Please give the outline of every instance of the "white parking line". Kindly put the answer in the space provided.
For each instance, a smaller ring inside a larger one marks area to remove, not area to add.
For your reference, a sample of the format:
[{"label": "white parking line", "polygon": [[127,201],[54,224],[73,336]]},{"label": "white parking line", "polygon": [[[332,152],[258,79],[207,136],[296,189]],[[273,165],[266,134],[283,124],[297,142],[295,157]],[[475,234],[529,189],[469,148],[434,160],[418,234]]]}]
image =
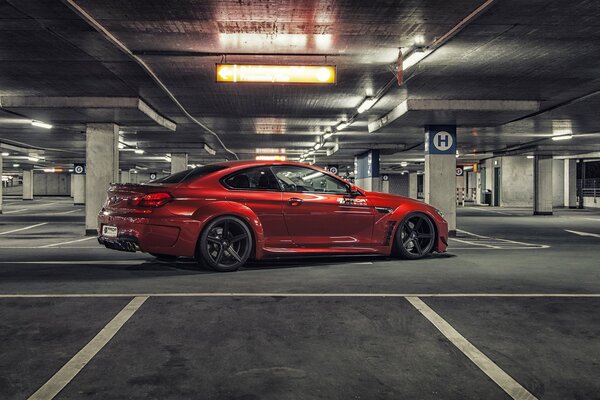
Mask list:
[{"label": "white parking line", "polygon": [[91,237],[86,237],[82,239],[73,240],[69,241],[52,244],[40,246],[37,248],[50,248],[67,244],[70,244],[84,241],[92,239],[96,239],[95,235]]},{"label": "white parking line", "polygon": [[149,297],[135,297],[85,346],[72,358],[49,380],[28,399],[31,400],[49,400],[54,398],[89,362],[115,335]]},{"label": "white parking line", "polygon": [[37,224],[29,226],[22,228],[12,230],[4,232],[0,232],[0,235],[4,235],[8,234],[22,231],[31,229],[37,227],[42,226],[47,224],[49,223],[41,223]]},{"label": "white parking line", "polygon": [[419,297],[405,297],[409,302],[426,318],[455,346],[466,356],[483,372],[489,377],[512,398],[516,400],[536,400],[538,399],[509,375],[466,339],[438,314],[426,304]]},{"label": "white parking line", "polygon": [[27,211],[27,209],[17,209],[19,210],[4,211],[3,214],[8,214],[17,213],[25,211]]},{"label": "white parking line", "polygon": [[578,231],[568,230],[565,229],[566,233],[567,232],[581,236],[595,237],[600,238],[600,234],[591,233]]},{"label": "white parking line", "polygon": [[67,293],[32,293],[0,294],[0,299],[29,298],[90,298],[133,297],[303,297],[326,298],[402,298],[406,297],[433,298],[463,298],[467,297],[472,298],[600,298],[600,293],[303,293],[271,292],[242,292],[238,293],[232,292],[183,292],[181,293]]}]

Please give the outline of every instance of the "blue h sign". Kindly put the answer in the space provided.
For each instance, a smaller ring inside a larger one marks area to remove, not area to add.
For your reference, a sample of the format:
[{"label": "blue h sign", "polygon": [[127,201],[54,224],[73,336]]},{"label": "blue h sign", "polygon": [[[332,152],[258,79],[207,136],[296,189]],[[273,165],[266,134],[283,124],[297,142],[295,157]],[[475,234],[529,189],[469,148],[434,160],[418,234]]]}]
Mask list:
[{"label": "blue h sign", "polygon": [[457,147],[456,132],[456,126],[452,125],[431,125],[426,127],[425,148],[425,154],[436,154],[451,155],[455,156]]}]

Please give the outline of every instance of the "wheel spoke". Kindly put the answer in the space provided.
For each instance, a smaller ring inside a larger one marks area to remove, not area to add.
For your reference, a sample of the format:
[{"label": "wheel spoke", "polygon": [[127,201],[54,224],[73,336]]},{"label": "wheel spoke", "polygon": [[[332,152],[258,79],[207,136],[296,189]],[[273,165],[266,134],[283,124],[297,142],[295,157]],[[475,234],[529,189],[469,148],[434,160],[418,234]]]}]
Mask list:
[{"label": "wheel spoke", "polygon": [[422,234],[418,235],[418,238],[423,239],[430,239],[434,236],[432,234],[426,233],[427,234]]},{"label": "wheel spoke", "polygon": [[418,253],[418,255],[422,255],[422,249],[420,245],[418,240],[413,240],[414,246],[414,247]]},{"label": "wheel spoke", "polygon": [[222,237],[224,238],[228,238],[229,232],[229,220],[225,219],[223,223],[223,232]]},{"label": "wheel spoke", "polygon": [[235,243],[245,239],[248,236],[244,233],[233,237],[230,241],[231,243]]},{"label": "wheel spoke", "polygon": [[227,250],[229,254],[239,262],[243,261],[242,260],[238,253],[234,250],[232,246],[230,246]]},{"label": "wheel spoke", "polygon": [[421,227],[423,220],[422,218],[418,218],[417,222],[414,226],[413,231],[418,232],[420,227]]},{"label": "wheel spoke", "polygon": [[223,256],[224,251],[224,247],[223,246],[219,244],[219,250],[217,255],[215,259],[215,263],[218,265],[220,262]]},{"label": "wheel spoke", "polygon": [[221,245],[221,241],[216,237],[211,236],[207,236],[207,240],[213,243]]}]

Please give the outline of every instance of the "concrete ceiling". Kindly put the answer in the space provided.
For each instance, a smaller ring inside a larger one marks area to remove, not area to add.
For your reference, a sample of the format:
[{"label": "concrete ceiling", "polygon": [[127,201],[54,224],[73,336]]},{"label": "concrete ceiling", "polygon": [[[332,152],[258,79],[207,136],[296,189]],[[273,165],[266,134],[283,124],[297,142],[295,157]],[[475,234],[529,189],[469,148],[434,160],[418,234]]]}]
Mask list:
[{"label": "concrete ceiling", "polygon": [[[459,150],[466,161],[502,152],[539,151],[556,154],[576,154],[600,149],[600,119],[596,116],[600,105],[600,2],[588,0],[499,0],[416,66],[405,72],[404,83],[398,86],[395,74],[399,49],[408,50],[420,39],[426,46],[443,36],[481,5],[485,0],[335,1],[316,0],[306,1],[246,0],[242,1],[150,0],[76,0],[77,11],[65,1],[0,0],[0,97],[4,98],[0,115],[0,142],[45,149],[45,165],[67,165],[85,160],[85,123],[90,122],[119,122],[126,145],[146,150],[144,156],[123,151],[120,162],[126,169],[138,165],[159,169],[168,167],[162,156],[172,152],[190,152],[190,163],[205,163],[234,157],[224,150],[214,136],[192,121],[132,57],[122,51],[105,36],[112,35],[150,68],[190,114],[219,135],[224,144],[242,159],[255,157],[255,148],[286,148],[290,159],[309,149],[316,137],[345,119],[355,117],[353,125],[336,134],[316,155],[317,163],[350,164],[354,155],[370,148],[382,148],[384,166],[391,168],[404,160],[417,160],[423,156],[423,123],[456,122],[459,126]],[[216,84],[215,63],[223,61],[239,63],[327,63],[338,65],[337,85]],[[368,125],[382,118],[406,100],[518,101],[536,103],[536,109],[501,111],[482,110],[410,113],[382,129],[369,133]],[[174,133],[133,110],[101,107],[92,103],[69,107],[21,106],[9,100],[19,97],[43,99],[62,97],[139,98],[178,127]],[[568,125],[576,136],[567,143],[549,140],[557,126]],[[383,94],[372,110],[356,116],[356,109],[365,97]],[[53,130],[36,129],[28,123],[33,118],[54,124]],[[84,11],[107,31],[102,35],[80,13]],[[326,153],[337,141],[340,150],[328,158]],[[216,156],[209,155],[203,148],[205,143],[218,151]],[[14,161],[7,157],[3,168],[10,170]]]}]

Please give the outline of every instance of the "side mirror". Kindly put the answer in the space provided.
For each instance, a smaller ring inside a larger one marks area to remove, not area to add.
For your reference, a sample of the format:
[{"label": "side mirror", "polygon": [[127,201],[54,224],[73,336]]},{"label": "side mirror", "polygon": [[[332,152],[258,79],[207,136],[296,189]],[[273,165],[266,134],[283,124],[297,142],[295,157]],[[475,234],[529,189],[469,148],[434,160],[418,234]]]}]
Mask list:
[{"label": "side mirror", "polygon": [[349,188],[349,194],[351,197],[364,196],[364,194],[359,188],[354,185],[351,185]]}]

